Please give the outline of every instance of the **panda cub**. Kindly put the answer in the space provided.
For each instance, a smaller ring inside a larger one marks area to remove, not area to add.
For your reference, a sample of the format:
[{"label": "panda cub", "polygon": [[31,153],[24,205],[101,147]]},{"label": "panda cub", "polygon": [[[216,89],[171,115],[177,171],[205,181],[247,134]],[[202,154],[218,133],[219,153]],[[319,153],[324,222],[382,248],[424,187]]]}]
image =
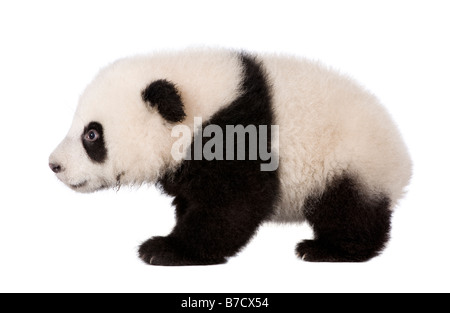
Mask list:
[{"label": "panda cub", "polygon": [[158,53],[119,60],[103,69],[84,91],[68,134],[49,158],[49,166],[59,179],[73,190],[86,193],[122,185],[155,184],[172,197],[176,213],[176,224],[169,236],[152,238],[140,245],[139,256],[144,262],[154,265],[203,265],[224,263],[246,245],[264,221],[308,222],[313,229],[314,239],[301,241],[296,248],[297,255],[307,262],[356,262],[367,261],[381,252],[389,238],[391,214],[410,179],[412,164],[405,145],[392,119],[376,98],[352,80],[315,62],[294,57],[274,55],[258,55],[222,49],[192,49],[178,52]]}]

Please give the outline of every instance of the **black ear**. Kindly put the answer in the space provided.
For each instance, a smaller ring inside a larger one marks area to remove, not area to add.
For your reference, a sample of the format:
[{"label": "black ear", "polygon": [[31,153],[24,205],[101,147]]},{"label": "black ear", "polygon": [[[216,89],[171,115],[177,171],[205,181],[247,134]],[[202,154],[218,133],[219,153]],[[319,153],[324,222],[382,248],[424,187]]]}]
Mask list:
[{"label": "black ear", "polygon": [[161,79],[153,82],[144,89],[141,94],[144,101],[149,103],[152,107],[156,107],[163,118],[170,122],[179,122],[183,121],[186,115],[184,111],[184,107],[182,102],[181,97],[175,85],[169,81]]}]

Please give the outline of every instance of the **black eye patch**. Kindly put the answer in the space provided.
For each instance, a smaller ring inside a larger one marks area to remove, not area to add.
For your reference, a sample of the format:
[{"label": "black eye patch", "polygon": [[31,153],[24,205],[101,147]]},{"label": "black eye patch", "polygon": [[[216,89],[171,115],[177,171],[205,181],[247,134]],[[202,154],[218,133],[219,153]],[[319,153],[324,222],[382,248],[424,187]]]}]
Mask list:
[{"label": "black eye patch", "polygon": [[[105,145],[103,127],[100,123],[96,122],[90,122],[84,129],[81,139],[85,150],[87,154],[91,160],[97,163],[102,163],[106,160],[107,156],[107,150]],[[96,137],[94,139],[93,134],[96,134]]]}]

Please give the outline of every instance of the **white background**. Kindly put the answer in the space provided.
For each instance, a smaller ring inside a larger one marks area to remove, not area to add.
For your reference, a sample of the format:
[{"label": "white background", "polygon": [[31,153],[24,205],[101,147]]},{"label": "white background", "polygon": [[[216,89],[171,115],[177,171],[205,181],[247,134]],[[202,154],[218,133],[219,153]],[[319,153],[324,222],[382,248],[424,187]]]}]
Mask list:
[{"label": "white background", "polygon": [[[0,215],[0,291],[87,292],[368,292],[449,291],[449,178],[450,90],[450,25],[448,1],[243,1],[77,1],[0,1],[0,117],[1,144]],[[381,99],[400,127],[414,160],[414,176],[407,195],[395,212],[391,242],[383,255],[363,264],[310,264],[298,260],[294,253],[295,243],[312,236],[308,225],[265,225],[239,256],[220,266],[167,268],[146,266],[135,256],[139,243],[152,236],[167,234],[175,222],[169,200],[152,187],[101,192],[89,195],[77,194],[59,183],[47,166],[48,157],[69,128],[78,97],[99,68],[118,58],[155,50],[199,46],[221,46],[258,51],[286,52],[319,60],[353,76]]]}]

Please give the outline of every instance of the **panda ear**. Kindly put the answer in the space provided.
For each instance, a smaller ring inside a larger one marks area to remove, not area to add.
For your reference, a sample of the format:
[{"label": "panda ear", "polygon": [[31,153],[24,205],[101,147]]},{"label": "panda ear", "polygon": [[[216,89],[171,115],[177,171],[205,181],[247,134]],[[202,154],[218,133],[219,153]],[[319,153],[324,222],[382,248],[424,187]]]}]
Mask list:
[{"label": "panda ear", "polygon": [[141,94],[143,100],[153,107],[156,107],[159,112],[163,118],[170,122],[174,123],[183,121],[186,116],[184,110],[184,106],[182,102],[181,97],[175,85],[169,81],[161,79],[153,82],[144,89]]}]

